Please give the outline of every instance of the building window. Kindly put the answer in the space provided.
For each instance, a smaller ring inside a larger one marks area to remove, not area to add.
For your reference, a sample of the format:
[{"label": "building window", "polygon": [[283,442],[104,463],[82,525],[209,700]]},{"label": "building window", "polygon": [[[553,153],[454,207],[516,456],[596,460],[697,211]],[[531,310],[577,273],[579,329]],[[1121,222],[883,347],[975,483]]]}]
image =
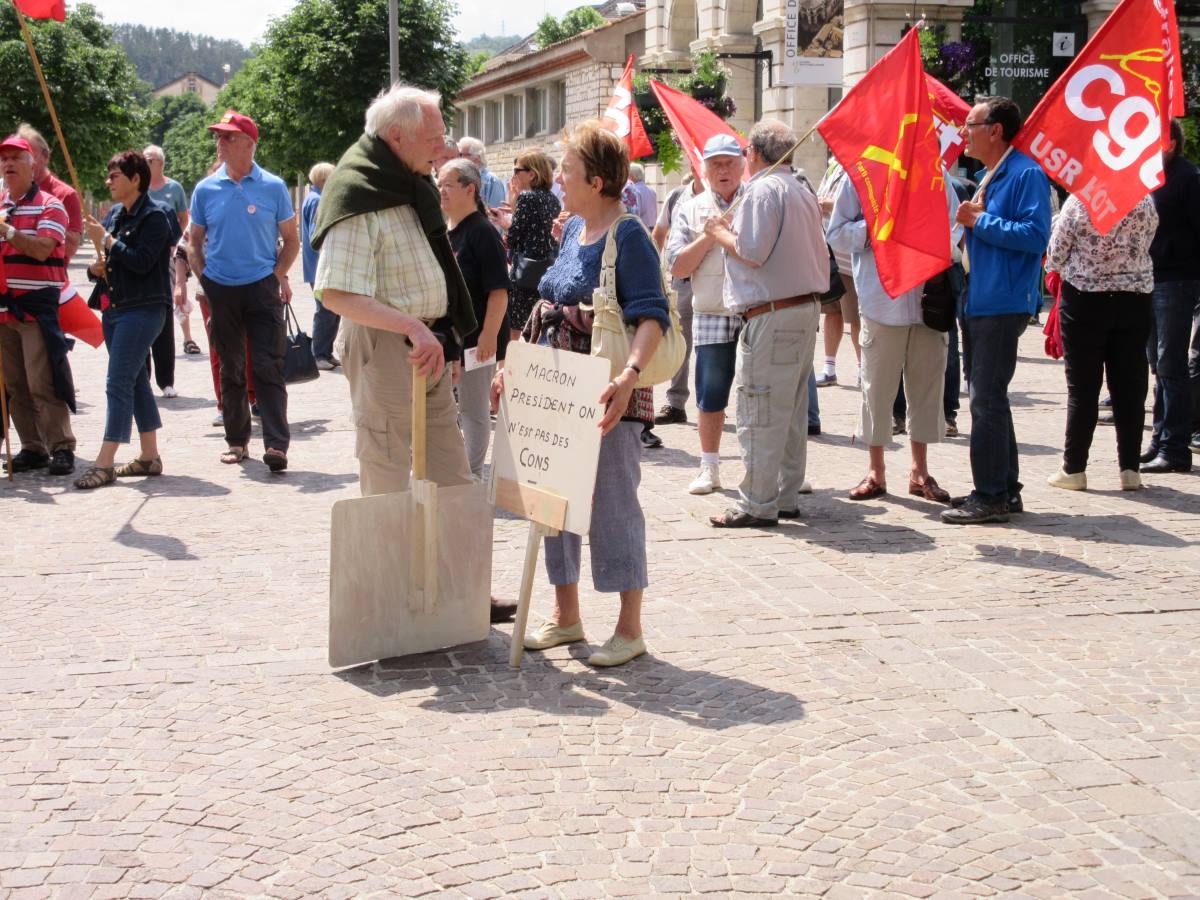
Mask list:
[{"label": "building window", "polygon": [[198,93],[198,87],[196,79],[193,77],[189,77],[187,80],[187,92]]},{"label": "building window", "polygon": [[513,140],[523,138],[524,130],[524,94],[514,94],[504,97],[505,124],[504,135],[504,140]]},{"label": "building window", "polygon": [[557,132],[566,127],[567,121],[566,111],[567,107],[566,96],[566,80],[561,80],[549,85],[549,125],[548,132]]},{"label": "building window", "polygon": [[503,138],[502,125],[503,105],[502,101],[488,101],[486,105],[485,124],[485,133],[482,138],[486,144],[499,143]]},{"label": "building window", "polygon": [[545,86],[526,90],[526,117],[525,138],[532,138],[538,135],[547,133],[549,126],[548,114],[549,110],[548,98],[549,92]]},{"label": "building window", "polygon": [[467,128],[466,135],[480,138],[483,133],[483,108],[480,104],[469,107],[466,124]]}]

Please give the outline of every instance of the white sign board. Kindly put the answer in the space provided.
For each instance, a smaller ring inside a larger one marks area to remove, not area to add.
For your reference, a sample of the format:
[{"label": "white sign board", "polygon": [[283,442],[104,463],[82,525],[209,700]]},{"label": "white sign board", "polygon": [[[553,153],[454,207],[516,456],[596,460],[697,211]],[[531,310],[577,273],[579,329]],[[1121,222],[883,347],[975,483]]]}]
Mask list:
[{"label": "white sign board", "polygon": [[843,83],[843,0],[784,0],[784,39],[779,82],[784,85],[820,85],[841,87]]},{"label": "white sign board", "polygon": [[1054,32],[1052,42],[1052,55],[1056,57],[1073,57],[1075,54],[1075,36],[1074,32]]},{"label": "white sign board", "polygon": [[610,362],[586,355],[519,342],[509,344],[505,366],[505,390],[501,400],[493,456],[493,476],[535,487],[561,497],[567,502],[564,530],[581,535],[588,534],[601,435],[598,425],[605,408],[598,402],[610,379]]}]

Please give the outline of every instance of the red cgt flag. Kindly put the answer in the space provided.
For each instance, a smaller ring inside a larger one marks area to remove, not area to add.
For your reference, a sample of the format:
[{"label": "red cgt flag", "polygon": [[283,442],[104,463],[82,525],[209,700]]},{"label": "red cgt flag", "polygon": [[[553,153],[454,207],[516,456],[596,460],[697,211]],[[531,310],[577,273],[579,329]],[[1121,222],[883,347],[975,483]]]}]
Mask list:
[{"label": "red cgt flag", "polygon": [[950,266],[950,228],[939,143],[920,55],[917,29],[912,29],[845,96],[838,106],[816,126],[854,185],[864,211],[881,283],[889,295],[895,298]]},{"label": "red cgt flag", "polygon": [[1098,231],[1104,235],[1146,195],[1164,183],[1162,151],[1169,138],[1170,116],[1185,114],[1178,32],[1173,0],[1123,0],[1042,99],[1012,143],[1039,162],[1048,175],[1080,199]]},{"label": "red cgt flag", "polygon": [[716,114],[688,95],[655,81],[651,81],[651,87],[694,171],[698,173],[702,172],[702,149],[709,139],[718,134],[728,134],[734,137],[743,148],[746,144],[745,139]]},{"label": "red cgt flag", "polygon": [[632,96],[632,82],[634,62],[634,54],[628,57],[626,66],[614,90],[614,94],[603,116],[604,125],[615,132],[626,143],[630,160],[634,160],[653,153],[654,149],[649,140]]},{"label": "red cgt flag", "polygon": [[965,149],[964,124],[971,109],[970,105],[937,79],[927,73],[925,77],[929,93],[931,106],[938,134],[942,161],[948,167],[953,166]]},{"label": "red cgt flag", "polygon": [[53,19],[64,22],[66,13],[65,0],[14,0],[16,8],[27,17],[38,19]]}]

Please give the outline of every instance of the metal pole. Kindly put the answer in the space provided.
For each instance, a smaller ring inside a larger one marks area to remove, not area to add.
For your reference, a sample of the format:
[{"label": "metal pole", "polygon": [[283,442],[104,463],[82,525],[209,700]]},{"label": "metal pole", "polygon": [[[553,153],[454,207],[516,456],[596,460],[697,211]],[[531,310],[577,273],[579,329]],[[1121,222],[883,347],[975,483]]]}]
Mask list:
[{"label": "metal pole", "polygon": [[395,84],[398,80],[398,23],[397,0],[388,0],[389,34],[389,84]]}]

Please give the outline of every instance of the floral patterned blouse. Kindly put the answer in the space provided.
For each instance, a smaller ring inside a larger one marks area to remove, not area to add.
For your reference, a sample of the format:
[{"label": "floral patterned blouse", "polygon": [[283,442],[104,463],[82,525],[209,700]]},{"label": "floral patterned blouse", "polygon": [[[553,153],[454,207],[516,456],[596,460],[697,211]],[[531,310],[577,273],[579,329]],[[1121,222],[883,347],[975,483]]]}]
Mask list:
[{"label": "floral patterned blouse", "polygon": [[1047,255],[1047,268],[1058,272],[1064,280],[1082,292],[1120,291],[1150,293],[1154,288],[1153,265],[1149,252],[1158,224],[1158,215],[1151,197],[1147,195],[1105,235],[1100,234],[1090,220],[1083,203],[1074,194],[1066,201],[1054,222]]}]

